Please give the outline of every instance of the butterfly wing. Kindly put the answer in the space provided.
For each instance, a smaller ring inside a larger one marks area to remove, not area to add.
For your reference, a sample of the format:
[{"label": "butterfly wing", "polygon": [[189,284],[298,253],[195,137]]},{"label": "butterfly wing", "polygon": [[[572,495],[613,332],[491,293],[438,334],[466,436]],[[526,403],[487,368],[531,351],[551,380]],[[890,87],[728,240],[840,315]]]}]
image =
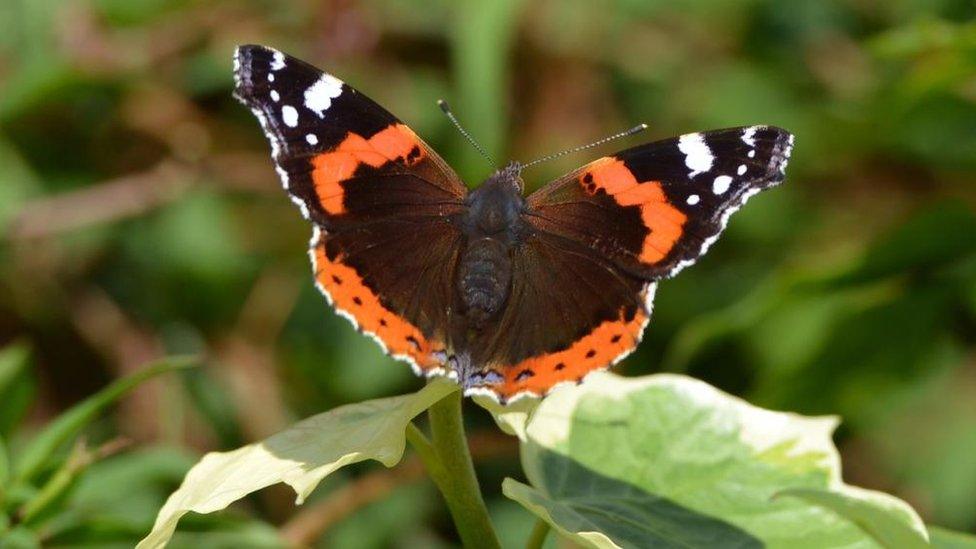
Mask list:
[{"label": "butterfly wing", "polygon": [[793,144],[793,136],[784,130],[767,126],[752,126],[689,134],[640,146],[595,161],[553,182],[529,197],[529,222],[539,230],[584,243],[597,253],[610,259],[622,269],[650,279],[669,277],[698,260],[723,231],[729,217],[753,195],[782,182]]},{"label": "butterfly wing", "polygon": [[479,359],[489,367],[474,376],[469,392],[488,392],[505,401],[522,394],[544,395],[557,383],[578,381],[589,372],[613,365],[636,347],[650,316],[655,280],[671,276],[700,257],[723,230],[729,217],[751,196],[782,181],[794,138],[783,130],[762,125],[687,135],[643,145],[597,160],[545,186],[528,198],[525,218],[531,233],[514,259],[516,269],[509,304],[499,326],[498,335],[484,342],[485,355]]},{"label": "butterfly wing", "polygon": [[543,395],[560,382],[579,382],[589,372],[619,362],[638,345],[648,320],[655,287],[654,283],[626,273],[580,243],[538,231],[528,236],[512,257],[513,271],[512,286],[506,307],[497,322],[497,327],[472,346],[472,364],[483,365],[471,375],[461,375],[467,393],[486,393],[504,403],[522,395]]},{"label": "butterfly wing", "polygon": [[[452,275],[461,236],[452,220],[463,212],[466,189],[446,163],[409,128],[377,104],[333,76],[269,47],[241,45],[235,53],[235,95],[256,114],[271,144],[274,163],[286,191],[315,228],[310,251],[318,287],[338,311],[395,357],[407,361],[426,374],[438,371],[443,360]],[[423,288],[425,299],[417,299],[417,288]]]}]

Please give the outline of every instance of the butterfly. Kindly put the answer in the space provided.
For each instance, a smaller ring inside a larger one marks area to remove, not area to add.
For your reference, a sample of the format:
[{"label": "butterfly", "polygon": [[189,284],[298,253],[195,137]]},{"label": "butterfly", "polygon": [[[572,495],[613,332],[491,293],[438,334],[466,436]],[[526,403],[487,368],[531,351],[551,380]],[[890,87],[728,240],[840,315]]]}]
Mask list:
[{"label": "butterfly", "polygon": [[638,146],[595,160],[524,197],[521,164],[514,162],[494,172],[471,192],[441,157],[395,116],[339,79],[304,62],[265,46],[248,45],[237,48],[234,59],[235,96],[257,116],[271,145],[274,164],[285,190],[313,227],[309,253],[317,286],[336,311],[395,358],[409,363],[420,376],[444,375],[456,380],[467,394],[486,394],[505,404],[523,396],[543,396],[563,382],[578,383],[589,373],[616,364],[636,348],[649,321],[657,281],[672,276],[701,257],[724,229],[729,218],[752,195],[782,182],[795,138],[789,133],[773,126],[750,126],[695,133]]}]

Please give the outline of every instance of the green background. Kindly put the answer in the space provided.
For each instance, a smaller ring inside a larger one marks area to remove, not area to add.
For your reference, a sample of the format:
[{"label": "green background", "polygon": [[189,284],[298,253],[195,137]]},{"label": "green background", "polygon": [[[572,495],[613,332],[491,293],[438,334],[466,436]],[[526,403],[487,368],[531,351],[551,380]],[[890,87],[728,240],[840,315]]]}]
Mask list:
[{"label": "green background", "polygon": [[[692,0],[538,1],[305,1],[9,0],[0,4],[0,342],[25,341],[34,349],[33,369],[0,400],[0,431],[12,447],[60,411],[152,358],[172,353],[203,352],[205,367],[141,387],[87,435],[94,444],[123,435],[135,445],[97,465],[67,505],[117,526],[120,547],[146,532],[158,506],[196,456],[268,436],[296,419],[348,402],[415,390],[421,383],[333,313],[313,288],[305,251],[310,229],[281,190],[253,115],[231,98],[231,53],[238,43],[269,44],[331,71],[394,112],[444,155],[472,186],[490,170],[451,127],[434,103],[443,96],[494,157],[526,160],[646,122],[650,130],[620,146],[697,130],[756,123],[779,124],[797,135],[786,184],[749,201],[705,259],[661,287],[644,344],[617,369],[627,375],[667,371],[691,374],[762,407],[844,417],[838,437],[847,482],[892,493],[911,503],[928,523],[976,532],[976,148],[976,3],[959,0]],[[385,478],[388,500],[353,506],[302,540],[328,547],[426,547],[456,543],[445,509],[430,485],[403,473]],[[185,521],[208,546],[222,546],[215,528],[272,541],[268,524],[291,533],[316,504],[340,503],[349,483],[375,477],[376,467],[363,465],[326,482],[304,508],[292,508],[287,490],[269,490],[221,517]],[[524,541],[533,519],[500,494],[500,478],[520,475],[515,448],[478,407],[468,406],[476,462],[505,545]],[[524,177],[531,188],[613,149],[613,145],[532,168]],[[67,543],[92,533],[50,528],[48,540]]]}]

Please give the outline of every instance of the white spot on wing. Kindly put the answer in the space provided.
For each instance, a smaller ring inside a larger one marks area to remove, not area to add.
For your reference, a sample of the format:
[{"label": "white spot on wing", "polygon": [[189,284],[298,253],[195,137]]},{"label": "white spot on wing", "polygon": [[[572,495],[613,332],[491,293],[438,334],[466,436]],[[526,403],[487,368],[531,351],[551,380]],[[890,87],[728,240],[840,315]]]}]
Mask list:
[{"label": "white spot on wing", "polygon": [[270,82],[274,82],[275,78],[274,74],[272,73],[268,73],[267,78],[268,81]]},{"label": "white spot on wing", "polygon": [[282,106],[282,117],[283,121],[287,126],[292,127],[296,127],[298,122],[298,114],[297,110],[293,107],[289,105]]},{"label": "white spot on wing", "polygon": [[750,158],[754,158],[756,154],[756,151],[753,149],[748,152],[748,157]]},{"label": "white spot on wing", "polygon": [[695,205],[699,203],[700,199],[699,195],[695,194],[693,194],[687,197],[687,204],[691,205]]},{"label": "white spot on wing", "polygon": [[711,169],[714,160],[714,156],[700,133],[685,134],[679,138],[678,145],[679,150],[685,154],[685,163],[690,171],[689,176],[693,177],[698,174],[705,172]]},{"label": "white spot on wing", "polygon": [[277,102],[280,100],[280,96],[278,92],[276,90],[272,90],[270,91],[270,95],[271,99],[275,102]]},{"label": "white spot on wing", "polygon": [[741,137],[742,141],[754,149],[755,143],[754,137],[758,127],[754,126],[745,129]]},{"label": "white spot on wing", "polygon": [[314,134],[307,134],[306,136],[306,140],[309,144],[314,146],[314,145],[318,144],[318,139],[316,135]]},{"label": "white spot on wing", "polygon": [[731,177],[726,175],[722,175],[715,178],[712,189],[714,194],[719,195],[724,193],[728,190],[730,185],[732,181]]},{"label": "white spot on wing", "polygon": [[738,167],[737,174],[741,176],[745,174],[747,170],[747,166],[744,164],[742,164]]},{"label": "white spot on wing", "polygon": [[274,50],[272,63],[270,66],[270,71],[276,71],[281,69],[285,67],[285,60],[284,55],[280,52]]},{"label": "white spot on wing", "polygon": [[306,107],[319,115],[319,117],[324,117],[325,111],[329,109],[333,99],[337,98],[342,92],[342,81],[328,74],[324,74],[304,92],[304,103]]}]

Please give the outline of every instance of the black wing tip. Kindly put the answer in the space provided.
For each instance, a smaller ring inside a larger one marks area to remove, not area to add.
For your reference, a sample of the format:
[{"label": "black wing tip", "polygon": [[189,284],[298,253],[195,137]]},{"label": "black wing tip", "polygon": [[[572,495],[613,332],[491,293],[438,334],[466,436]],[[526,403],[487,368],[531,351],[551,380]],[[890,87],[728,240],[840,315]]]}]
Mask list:
[{"label": "black wing tip", "polygon": [[772,174],[773,186],[781,183],[785,178],[787,166],[791,157],[795,141],[795,138],[793,134],[781,128],[775,127],[769,128],[777,133],[773,141],[770,155],[769,168]]},{"label": "black wing tip", "polygon": [[795,140],[794,134],[783,128],[771,125],[753,125],[730,128],[726,131],[736,134],[745,142],[754,148],[758,147],[767,151],[763,156],[768,157],[766,175],[760,187],[767,188],[781,184],[785,178],[785,171],[791,157]]},{"label": "black wing tip", "polygon": [[257,81],[256,77],[266,76],[271,70],[271,66],[276,56],[282,60],[288,58],[281,52],[271,47],[254,44],[246,44],[235,47],[233,57],[233,68],[235,85],[233,95],[244,104],[249,105]]}]

